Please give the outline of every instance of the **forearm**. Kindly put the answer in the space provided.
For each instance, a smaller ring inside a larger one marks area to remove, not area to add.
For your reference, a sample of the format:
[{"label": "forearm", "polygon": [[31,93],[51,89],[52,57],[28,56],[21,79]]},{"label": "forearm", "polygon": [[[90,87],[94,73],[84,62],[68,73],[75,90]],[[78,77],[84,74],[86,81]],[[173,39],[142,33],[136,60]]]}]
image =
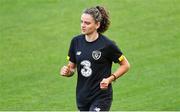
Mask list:
[{"label": "forearm", "polygon": [[116,79],[120,77],[126,73],[129,69],[129,66],[125,65],[121,65],[113,74],[115,75]]},{"label": "forearm", "polygon": [[114,81],[120,77],[128,71],[130,67],[130,65],[126,58],[124,56],[124,60],[119,63],[120,65],[117,70],[113,73],[112,73],[110,77],[108,77],[108,78],[110,82]]},{"label": "forearm", "polygon": [[120,77],[128,71],[129,67],[125,66],[122,66],[118,68],[115,72],[111,74],[112,75],[108,77],[108,79],[110,82],[114,81]]}]

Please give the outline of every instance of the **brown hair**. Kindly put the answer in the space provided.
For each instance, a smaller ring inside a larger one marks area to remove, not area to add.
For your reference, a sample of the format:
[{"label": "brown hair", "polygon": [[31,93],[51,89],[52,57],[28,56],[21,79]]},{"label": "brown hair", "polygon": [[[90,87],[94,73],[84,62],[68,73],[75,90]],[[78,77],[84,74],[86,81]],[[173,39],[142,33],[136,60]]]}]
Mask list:
[{"label": "brown hair", "polygon": [[105,32],[108,28],[110,24],[109,15],[108,11],[103,7],[101,6],[98,6],[94,7],[88,8],[83,11],[83,13],[88,14],[89,14],[94,18],[95,22],[100,22],[100,26],[97,30],[97,32],[101,33]]}]

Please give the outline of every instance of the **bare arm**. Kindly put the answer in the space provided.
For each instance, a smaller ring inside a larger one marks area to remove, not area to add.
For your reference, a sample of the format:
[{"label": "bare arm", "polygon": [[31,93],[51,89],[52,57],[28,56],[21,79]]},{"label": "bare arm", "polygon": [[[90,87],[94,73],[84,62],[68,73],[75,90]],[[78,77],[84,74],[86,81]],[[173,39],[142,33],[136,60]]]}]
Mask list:
[{"label": "bare arm", "polygon": [[62,67],[60,71],[60,75],[67,77],[71,77],[74,73],[75,72],[76,64],[72,63],[74,62],[69,61],[68,65]]},{"label": "bare arm", "polygon": [[100,86],[101,89],[107,89],[109,84],[113,82],[112,81],[116,80],[117,79],[127,72],[129,70],[130,66],[129,62],[128,61],[125,56],[124,56],[123,60],[119,63],[120,65],[117,70],[112,74],[114,75],[112,75],[107,78],[105,78],[101,81]]}]

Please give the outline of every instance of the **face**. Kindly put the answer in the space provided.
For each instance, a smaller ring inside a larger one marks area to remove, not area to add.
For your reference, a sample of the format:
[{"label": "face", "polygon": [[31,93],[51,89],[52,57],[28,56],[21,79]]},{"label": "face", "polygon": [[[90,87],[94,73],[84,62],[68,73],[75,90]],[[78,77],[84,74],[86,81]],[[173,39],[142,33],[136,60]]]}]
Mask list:
[{"label": "face", "polygon": [[81,30],[82,34],[88,35],[93,33],[93,32],[97,31],[97,30],[99,27],[99,22],[95,22],[95,21],[91,15],[89,14],[87,14],[83,13],[81,17]]}]

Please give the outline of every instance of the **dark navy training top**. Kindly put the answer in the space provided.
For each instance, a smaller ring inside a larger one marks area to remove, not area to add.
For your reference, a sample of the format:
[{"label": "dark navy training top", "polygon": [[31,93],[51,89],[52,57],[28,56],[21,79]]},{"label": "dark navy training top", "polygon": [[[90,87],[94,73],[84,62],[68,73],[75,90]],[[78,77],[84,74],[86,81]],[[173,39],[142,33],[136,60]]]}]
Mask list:
[{"label": "dark navy training top", "polygon": [[99,34],[99,36],[95,41],[91,42],[86,41],[85,36],[86,35],[79,35],[73,38],[71,42],[69,51],[68,55],[70,61],[76,64],[77,68],[78,77],[77,82],[76,95],[77,105],[80,105],[78,106],[89,104],[95,100],[99,100],[108,99],[112,100],[112,88],[111,83],[109,86],[107,90],[101,90],[100,87],[100,82],[105,78],[109,77],[111,74],[112,61],[116,63],[120,61],[119,58],[121,57],[122,53],[120,49],[115,45],[115,43],[103,35]]}]

